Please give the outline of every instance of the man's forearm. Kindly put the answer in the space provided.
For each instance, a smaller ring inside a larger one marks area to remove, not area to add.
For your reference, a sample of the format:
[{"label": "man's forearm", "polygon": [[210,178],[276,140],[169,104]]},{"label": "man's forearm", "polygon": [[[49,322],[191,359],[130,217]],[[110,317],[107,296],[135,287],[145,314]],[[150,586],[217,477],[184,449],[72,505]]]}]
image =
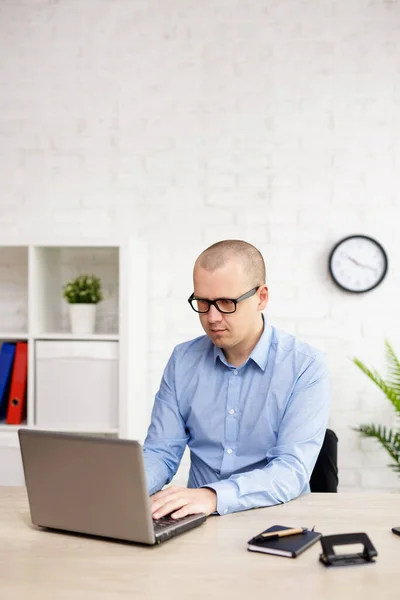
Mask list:
[{"label": "man's forearm", "polygon": [[286,460],[282,456],[278,460],[272,461],[264,468],[237,475],[233,475],[228,479],[208,484],[204,486],[215,490],[217,494],[217,512],[221,515],[249,509],[274,505],[287,502],[298,496],[306,488],[308,481],[308,476],[302,464],[296,460]]},{"label": "man's forearm", "polygon": [[162,489],[163,486],[169,482],[171,478],[169,470],[166,464],[163,460],[162,457],[152,450],[144,449],[144,464],[146,475],[147,486],[149,494],[149,496]]}]

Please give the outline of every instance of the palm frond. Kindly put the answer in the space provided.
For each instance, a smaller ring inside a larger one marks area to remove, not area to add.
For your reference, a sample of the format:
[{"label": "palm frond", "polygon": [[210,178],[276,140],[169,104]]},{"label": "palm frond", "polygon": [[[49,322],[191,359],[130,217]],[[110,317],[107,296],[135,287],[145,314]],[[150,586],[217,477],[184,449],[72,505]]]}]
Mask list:
[{"label": "palm frond", "polygon": [[[400,361],[388,340],[385,340],[385,354],[388,371],[387,381],[380,375],[378,371],[369,369],[363,362],[356,358],[353,358],[353,362],[381,389],[392,404],[396,412],[395,419],[396,425],[399,421],[400,417]],[[389,465],[394,471],[400,475],[400,429],[390,429],[384,426],[371,424],[372,425],[361,425],[355,430],[365,437],[371,437],[376,439],[380,443],[390,456],[394,462]]]},{"label": "palm frond", "polygon": [[394,407],[397,413],[400,413],[400,370],[398,375],[395,370],[391,372],[392,379],[387,383],[376,370],[369,369],[362,361],[357,358],[353,358],[353,362],[383,391]]},{"label": "palm frond", "polygon": [[389,465],[394,471],[400,473],[400,432],[390,429],[384,426],[371,424],[369,425],[361,425],[354,430],[362,434],[362,436],[367,437],[375,438],[384,448],[388,452],[394,463]]},{"label": "palm frond", "polygon": [[388,340],[385,340],[386,354],[386,359],[388,367],[388,371],[389,375],[388,383],[393,389],[396,393],[399,398],[400,396],[400,362]]}]

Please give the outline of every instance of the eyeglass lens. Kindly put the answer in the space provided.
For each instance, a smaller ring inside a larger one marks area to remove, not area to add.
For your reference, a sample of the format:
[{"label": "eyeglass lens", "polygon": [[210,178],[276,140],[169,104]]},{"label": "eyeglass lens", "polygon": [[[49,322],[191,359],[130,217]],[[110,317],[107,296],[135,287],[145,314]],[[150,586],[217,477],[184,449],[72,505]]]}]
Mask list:
[{"label": "eyeglass lens", "polygon": [[[232,300],[226,299],[220,299],[215,302],[219,311],[225,313],[230,313],[234,312],[236,308],[235,304]],[[210,308],[210,304],[208,300],[203,300],[193,300],[195,310],[197,310],[197,312],[204,313],[208,312],[209,308]]]}]

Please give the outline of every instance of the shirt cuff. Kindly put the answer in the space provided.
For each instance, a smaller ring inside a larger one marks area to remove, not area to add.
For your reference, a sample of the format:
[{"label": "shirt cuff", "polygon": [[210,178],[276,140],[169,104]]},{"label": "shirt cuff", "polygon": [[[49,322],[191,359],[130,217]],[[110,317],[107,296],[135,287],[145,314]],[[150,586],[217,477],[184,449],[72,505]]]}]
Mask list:
[{"label": "shirt cuff", "polygon": [[213,489],[217,495],[217,514],[222,515],[228,514],[235,511],[236,506],[237,502],[237,487],[235,483],[227,480],[225,480],[201,486],[201,487]]}]

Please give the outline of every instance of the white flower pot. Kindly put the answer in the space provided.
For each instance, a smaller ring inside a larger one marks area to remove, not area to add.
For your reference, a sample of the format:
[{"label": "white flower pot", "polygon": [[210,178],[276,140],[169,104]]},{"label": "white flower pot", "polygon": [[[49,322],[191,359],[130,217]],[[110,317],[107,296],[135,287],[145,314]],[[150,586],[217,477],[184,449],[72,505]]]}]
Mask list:
[{"label": "white flower pot", "polygon": [[75,304],[69,304],[69,311],[71,331],[74,334],[92,334],[94,330],[96,314],[96,304],[82,304],[79,303]]}]

